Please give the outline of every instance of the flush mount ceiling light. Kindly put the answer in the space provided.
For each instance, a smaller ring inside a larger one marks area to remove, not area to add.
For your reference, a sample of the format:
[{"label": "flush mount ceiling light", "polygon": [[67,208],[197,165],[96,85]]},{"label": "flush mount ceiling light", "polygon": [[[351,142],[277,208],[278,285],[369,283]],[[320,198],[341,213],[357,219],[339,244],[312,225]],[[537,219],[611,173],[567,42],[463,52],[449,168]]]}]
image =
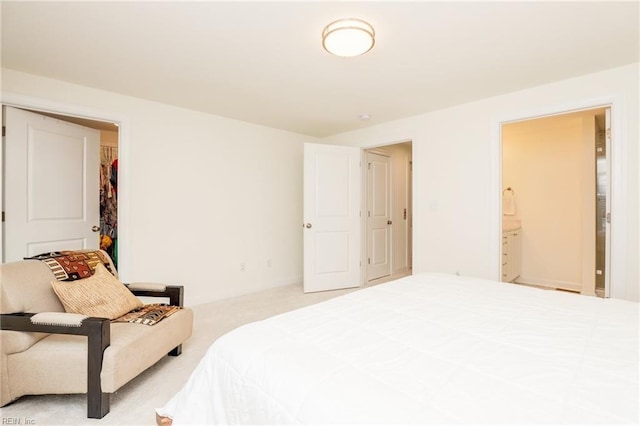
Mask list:
[{"label": "flush mount ceiling light", "polygon": [[325,50],[337,56],[346,57],[351,57],[360,55],[365,53],[372,49],[375,43],[375,32],[372,26],[368,23],[359,19],[350,18],[334,21],[325,27],[322,34],[322,44]]}]

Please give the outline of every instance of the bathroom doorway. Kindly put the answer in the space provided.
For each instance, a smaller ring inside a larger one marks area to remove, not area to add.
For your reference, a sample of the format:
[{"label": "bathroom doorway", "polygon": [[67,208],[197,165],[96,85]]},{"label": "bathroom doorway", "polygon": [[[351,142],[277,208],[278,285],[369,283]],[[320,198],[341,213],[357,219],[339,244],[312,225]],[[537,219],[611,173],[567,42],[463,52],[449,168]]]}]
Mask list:
[{"label": "bathroom doorway", "polygon": [[506,123],[502,124],[502,210],[503,236],[501,248],[501,273],[503,281],[608,297],[609,253],[609,217],[610,159],[608,155],[610,143],[610,108],[605,106],[596,108]]}]

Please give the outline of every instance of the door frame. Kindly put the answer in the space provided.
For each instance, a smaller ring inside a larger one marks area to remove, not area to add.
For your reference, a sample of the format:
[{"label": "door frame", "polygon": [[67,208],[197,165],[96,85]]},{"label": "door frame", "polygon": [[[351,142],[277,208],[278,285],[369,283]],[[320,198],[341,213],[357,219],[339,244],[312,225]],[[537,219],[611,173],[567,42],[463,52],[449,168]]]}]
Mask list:
[{"label": "door frame", "polygon": [[544,106],[533,110],[513,112],[491,120],[491,159],[490,168],[491,172],[490,205],[490,235],[495,236],[489,240],[490,257],[493,279],[500,281],[501,267],[500,248],[502,229],[501,223],[502,201],[502,124],[580,111],[607,107],[611,109],[611,144],[609,153],[611,166],[609,176],[610,211],[612,219],[609,230],[610,238],[610,253],[617,253],[610,257],[610,267],[608,271],[608,297],[624,299],[626,294],[627,264],[627,169],[623,159],[627,158],[628,144],[624,132],[626,125],[626,102],[619,96],[610,96],[594,99],[588,99],[569,104]]},{"label": "door frame", "polygon": [[[361,281],[360,286],[366,286],[369,282],[367,275],[367,266],[366,262],[368,249],[367,222],[365,211],[367,204],[367,169],[364,165],[366,162],[366,152],[370,151],[393,157],[384,149],[387,147],[409,143],[411,144],[411,157],[407,162],[407,206],[408,210],[407,227],[407,239],[404,244],[407,244],[407,257],[408,265],[407,274],[411,274],[413,270],[413,226],[411,225],[413,220],[413,173],[412,169],[413,161],[413,139],[407,139],[386,143],[379,145],[366,146],[361,148],[361,171],[362,175],[361,184],[361,271]],[[393,279],[395,274],[393,256],[394,237],[392,237],[391,247],[391,262],[392,268],[390,277]],[[393,185],[393,176],[392,179],[392,187],[391,191],[392,209],[394,196]],[[392,220],[395,220],[392,210]]]},{"label": "door frame", "polygon": [[[8,106],[26,109],[37,112],[65,115],[98,121],[112,122],[118,124],[119,129],[118,134],[118,224],[119,231],[118,242],[119,261],[118,266],[118,273],[125,280],[130,270],[130,244],[129,240],[130,220],[128,213],[130,202],[130,190],[128,169],[129,165],[130,137],[130,120],[128,116],[118,113],[90,108],[78,105],[60,102],[3,91],[0,91],[0,106]],[[4,199],[3,186],[4,169],[0,175],[0,199]],[[3,254],[3,239],[2,226],[0,226],[0,260]],[[0,164],[3,156],[0,152]]]},{"label": "door frame", "polygon": [[[595,183],[596,179],[596,115],[604,116],[609,107],[594,109],[587,109],[574,112],[557,114],[531,120],[525,120],[503,124],[503,128],[510,126],[529,126],[533,122],[537,122],[536,129],[543,129],[551,135],[557,134],[557,130],[551,130],[552,126],[560,122],[564,126],[568,126],[571,120],[588,118],[592,120],[588,129],[583,124],[580,130],[582,139],[580,145],[573,148],[580,150],[579,157],[577,151],[575,158],[581,158],[582,171],[570,174],[575,178],[579,178],[581,182],[581,206],[578,213],[582,223],[580,231],[582,242],[580,249],[581,257],[580,268],[582,279],[563,281],[549,278],[543,275],[536,278],[523,272],[517,278],[516,282],[523,284],[533,284],[553,289],[555,288],[579,292],[586,295],[596,296],[596,217],[597,213],[596,202],[596,193],[600,192]],[[520,159],[520,164],[539,165],[544,159],[537,158],[533,160],[527,159]],[[609,285],[608,281],[609,259],[603,268],[607,291]],[[607,163],[605,177],[608,194],[610,183],[610,167]],[[505,158],[504,147],[505,141],[503,136],[502,142],[503,150],[503,158],[502,162],[503,170],[509,163]],[[535,231],[532,235],[527,223],[524,227],[525,234],[535,239]],[[561,173],[564,168],[556,166],[554,173]],[[610,211],[609,200],[607,196],[606,212]],[[505,276],[504,258],[502,263],[502,276]],[[609,255],[610,249],[607,241],[605,253]],[[591,139],[588,143],[584,138],[588,132]],[[502,182],[503,194],[508,182]],[[610,233],[608,223],[606,227],[607,239]],[[611,156],[607,154],[606,158],[608,163]],[[522,143],[518,143],[518,150],[522,147]],[[522,130],[518,130],[518,135],[522,134]],[[550,189],[544,193],[554,191]],[[506,281],[512,282],[508,277]]]}]

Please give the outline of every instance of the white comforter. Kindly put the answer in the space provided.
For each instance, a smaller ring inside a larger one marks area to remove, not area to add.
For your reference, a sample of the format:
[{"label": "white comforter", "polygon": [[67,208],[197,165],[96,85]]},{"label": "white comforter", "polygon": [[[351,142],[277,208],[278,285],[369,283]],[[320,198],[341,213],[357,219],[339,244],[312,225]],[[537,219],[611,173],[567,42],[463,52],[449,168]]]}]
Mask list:
[{"label": "white comforter", "polygon": [[174,426],[185,424],[377,424],[440,423],[488,424],[639,423],[639,311],[637,303],[558,292],[440,274],[420,274],[348,294],[344,296],[238,328],[215,341],[182,390],[158,413],[172,417]]}]

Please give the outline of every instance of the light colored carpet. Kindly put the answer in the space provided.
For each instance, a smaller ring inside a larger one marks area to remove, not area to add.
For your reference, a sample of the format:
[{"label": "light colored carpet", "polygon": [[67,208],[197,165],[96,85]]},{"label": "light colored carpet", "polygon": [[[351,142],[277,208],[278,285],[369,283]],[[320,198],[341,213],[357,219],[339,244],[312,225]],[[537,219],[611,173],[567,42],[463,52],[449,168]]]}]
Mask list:
[{"label": "light colored carpet", "polygon": [[24,396],[13,403],[0,409],[0,423],[11,424],[57,425],[62,424],[103,425],[155,425],[155,408],[163,406],[184,384],[193,370],[213,341],[223,334],[247,323],[260,320],[298,308],[316,303],[356,290],[352,289],[304,294],[300,285],[290,285],[213,303],[194,306],[194,329],[192,337],[183,345],[183,353],[178,357],[166,356],[155,365],[127,384],[111,396],[111,411],[102,419],[86,419],[86,395],[56,395]]}]

